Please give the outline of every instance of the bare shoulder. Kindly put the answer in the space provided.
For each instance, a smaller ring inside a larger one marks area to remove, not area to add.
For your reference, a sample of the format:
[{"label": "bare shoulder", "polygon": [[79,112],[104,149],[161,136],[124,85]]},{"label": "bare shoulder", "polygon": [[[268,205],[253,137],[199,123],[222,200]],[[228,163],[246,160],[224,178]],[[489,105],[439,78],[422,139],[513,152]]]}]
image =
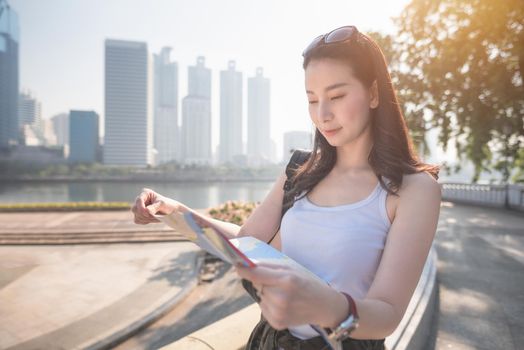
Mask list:
[{"label": "bare shoulder", "polygon": [[[426,220],[433,221],[433,219],[438,219],[441,202],[441,189],[440,185],[432,175],[426,172],[422,172],[414,174],[404,175],[401,187],[398,193],[399,195],[395,215],[395,220],[398,224],[405,223],[413,223],[414,220]],[[431,230],[423,230],[430,234]]]},{"label": "bare shoulder", "polygon": [[404,175],[402,184],[397,196],[398,204],[394,219],[388,232],[385,246],[375,278],[368,292],[366,298],[384,301],[392,306],[397,316],[395,326],[391,328],[392,333],[400,322],[407,308],[421,275],[435,236],[439,217],[441,194],[440,184],[427,172],[415,173],[417,174]]},{"label": "bare shoulder", "polygon": [[429,200],[441,201],[441,189],[440,185],[434,177],[430,174],[426,172],[419,172],[421,173],[409,174],[404,174],[403,179],[402,185],[399,191],[400,199],[404,198],[423,197]]}]

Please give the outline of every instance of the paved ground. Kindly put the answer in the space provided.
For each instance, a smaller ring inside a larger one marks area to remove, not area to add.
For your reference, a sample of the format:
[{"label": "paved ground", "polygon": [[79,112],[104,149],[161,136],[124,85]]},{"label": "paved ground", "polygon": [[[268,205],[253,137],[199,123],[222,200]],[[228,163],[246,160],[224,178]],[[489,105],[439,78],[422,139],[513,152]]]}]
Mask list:
[{"label": "paved ground", "polygon": [[[221,263],[218,267],[217,273],[212,283],[202,283],[196,288],[173,309],[163,317],[118,346],[113,350],[149,350],[158,349],[244,308],[254,302],[243,288],[235,272],[231,269],[230,265]],[[225,330],[226,335],[229,330]]]},{"label": "paved ground", "polygon": [[122,244],[59,246],[0,246],[0,349],[62,349],[84,348],[95,340],[100,340],[127,327],[133,322],[141,319],[171,300],[196,278],[194,270],[196,247],[193,243],[172,243]]},{"label": "paved ground", "polygon": [[524,349],[524,213],[511,212],[502,210],[445,203],[442,209],[436,242],[438,256],[439,304],[440,311],[437,318],[438,330],[430,341],[437,350],[451,349],[466,350],[474,349],[485,350],[509,350]]},{"label": "paved ground", "polygon": [[36,233],[77,232],[105,230],[132,230],[137,231],[158,230],[159,225],[136,225],[132,220],[132,212],[125,210],[121,211],[88,211],[66,212],[39,212],[17,213],[0,213],[0,232],[27,232]]},{"label": "paved ground", "polygon": [[163,224],[137,225],[132,221],[132,214],[128,209],[118,211],[94,211],[60,212],[7,213],[0,213],[0,244],[12,245],[51,244],[108,243],[150,242],[173,241],[180,240],[181,236]]},{"label": "paved ground", "polygon": [[[0,349],[63,349],[86,348],[89,343],[122,328],[174,296],[195,279],[194,263],[196,250],[192,243],[173,242],[169,243],[101,244],[29,246],[0,246]],[[438,327],[427,349],[519,349],[524,341],[524,222],[524,214],[494,209],[445,204],[442,209],[436,243],[438,255],[439,301]],[[215,283],[198,288],[175,309],[143,331],[119,346],[119,349],[146,349],[161,346],[216,320],[250,302],[235,278],[227,269],[222,269]],[[61,214],[17,214],[10,219],[4,215],[15,214],[0,214],[0,228],[8,221],[13,231],[18,221],[20,230],[50,232],[54,230],[97,230],[103,227],[126,230],[137,227],[129,221],[129,213],[112,212],[106,215],[86,214],[68,215],[66,220]]]},{"label": "paved ground", "polygon": [[[438,256],[439,302],[439,313],[435,315],[435,332],[428,342],[426,349],[446,350],[450,349],[463,350],[518,350],[524,341],[524,277],[524,214],[501,210],[443,203],[436,241]],[[139,349],[154,349],[177,339],[182,335],[211,323],[209,317],[216,319],[217,305],[228,304],[231,309],[244,302],[238,281],[228,271],[213,283],[212,288],[199,287],[170,314],[119,346],[116,350]]]}]

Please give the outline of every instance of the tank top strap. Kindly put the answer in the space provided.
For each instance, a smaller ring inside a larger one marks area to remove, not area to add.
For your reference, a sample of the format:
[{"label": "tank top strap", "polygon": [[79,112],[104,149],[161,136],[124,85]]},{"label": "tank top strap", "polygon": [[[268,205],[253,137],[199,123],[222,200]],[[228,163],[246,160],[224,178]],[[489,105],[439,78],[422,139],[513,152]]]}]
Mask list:
[{"label": "tank top strap", "polygon": [[[380,215],[384,223],[389,227],[391,224],[390,220],[387,213],[387,206],[386,206],[388,191],[381,186],[378,187],[380,187],[378,196],[379,206]],[[391,181],[391,180],[384,176],[382,176],[382,180],[383,180],[385,185],[388,186]]]}]

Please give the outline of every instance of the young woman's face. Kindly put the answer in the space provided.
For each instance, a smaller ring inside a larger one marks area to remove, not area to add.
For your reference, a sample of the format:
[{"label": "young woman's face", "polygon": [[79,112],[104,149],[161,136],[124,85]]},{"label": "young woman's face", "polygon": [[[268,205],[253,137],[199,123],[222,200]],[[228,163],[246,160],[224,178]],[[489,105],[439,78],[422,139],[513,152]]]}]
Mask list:
[{"label": "young woman's face", "polygon": [[315,125],[330,144],[335,147],[344,145],[352,142],[364,133],[370,122],[370,108],[375,108],[378,104],[378,99],[376,95],[376,84],[371,89],[367,89],[353,74],[350,66],[338,60],[327,58],[311,60],[305,70],[305,82],[306,92],[309,103],[309,113],[312,120]]}]

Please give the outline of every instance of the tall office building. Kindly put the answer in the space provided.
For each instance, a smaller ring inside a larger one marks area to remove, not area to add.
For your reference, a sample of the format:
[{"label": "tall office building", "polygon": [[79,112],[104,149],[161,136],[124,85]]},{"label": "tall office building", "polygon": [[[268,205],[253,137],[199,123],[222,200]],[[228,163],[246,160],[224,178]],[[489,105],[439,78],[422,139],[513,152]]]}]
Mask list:
[{"label": "tall office building", "polygon": [[99,143],[99,115],[93,111],[85,111],[71,110],[69,116],[70,124],[70,129],[69,133],[70,137],[70,146],[69,161],[73,163],[93,163],[98,161]]},{"label": "tall office building", "polygon": [[188,66],[188,95],[193,96],[197,96],[204,97],[210,99],[211,97],[211,70],[205,67],[205,57],[201,56],[197,56],[197,61],[195,66]]},{"label": "tall office building", "polygon": [[[44,127],[42,117],[42,111],[41,102],[36,99],[30,92],[23,92],[19,94],[18,105],[18,128],[22,130],[22,142],[27,145],[29,144],[36,145],[45,145],[44,134]],[[37,141],[28,142],[28,139],[35,137]]]},{"label": "tall office building", "polygon": [[17,143],[19,126],[18,123],[18,105],[19,83],[19,30],[18,17],[16,13],[8,4],[6,0],[0,0],[0,148],[5,148]]},{"label": "tall office building", "polygon": [[52,121],[49,119],[43,119],[42,122],[42,128],[44,143],[45,146],[56,146],[58,145],[57,140],[56,134],[55,134]]},{"label": "tall office building", "polygon": [[288,162],[291,156],[293,150],[298,149],[312,150],[312,135],[310,132],[300,131],[291,131],[284,133],[283,157],[283,161],[286,163]]},{"label": "tall office building", "polygon": [[198,96],[186,96],[182,101],[182,109],[183,121],[182,130],[184,143],[183,147],[184,153],[184,163],[189,164],[208,165],[212,163],[211,138],[211,112],[209,99]]},{"label": "tall office building", "polygon": [[154,54],[154,120],[153,124],[154,130],[154,147],[157,151],[156,162],[160,164],[172,161],[180,158],[180,147],[178,123],[178,67],[177,63],[170,60],[170,54],[171,48],[166,47],[161,50],[160,54]]},{"label": "tall office building", "polygon": [[272,162],[272,146],[270,136],[270,82],[268,78],[263,77],[263,69],[259,66],[256,70],[256,76],[248,79],[248,99],[247,122],[248,137],[247,138],[247,147],[248,161],[250,165],[260,165]]},{"label": "tall office building", "polygon": [[19,127],[26,124],[30,125],[41,124],[42,122],[42,111],[41,102],[36,99],[30,92],[23,92],[19,94],[18,107],[18,117]]},{"label": "tall office building", "polygon": [[106,39],[105,44],[105,130],[103,160],[105,164],[114,165],[143,166],[152,164],[152,101],[151,66],[149,62],[147,43],[141,42]]},{"label": "tall office building", "polygon": [[222,163],[234,163],[234,157],[243,154],[242,127],[242,73],[235,70],[235,61],[228,61],[228,69],[220,72],[220,131],[219,154],[219,161]]},{"label": "tall office building", "polygon": [[198,56],[196,66],[188,66],[188,95],[182,99],[182,144],[183,162],[187,164],[212,164],[211,137],[211,70],[205,67],[205,57]]}]

